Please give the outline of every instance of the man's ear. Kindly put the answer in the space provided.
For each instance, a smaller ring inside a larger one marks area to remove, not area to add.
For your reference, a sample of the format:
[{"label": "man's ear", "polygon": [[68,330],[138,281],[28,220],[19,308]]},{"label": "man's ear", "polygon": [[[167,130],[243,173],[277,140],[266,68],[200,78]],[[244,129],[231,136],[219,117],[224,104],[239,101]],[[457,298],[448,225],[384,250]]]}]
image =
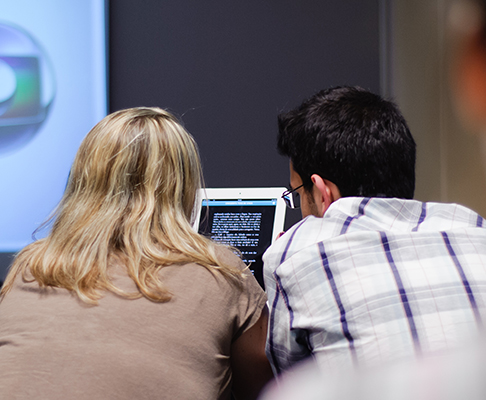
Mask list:
[{"label": "man's ear", "polygon": [[313,190],[314,200],[320,217],[322,217],[331,204],[335,201],[341,197],[340,192],[338,188],[335,184],[328,180],[324,179],[316,174],[311,175],[311,179],[314,185]]}]

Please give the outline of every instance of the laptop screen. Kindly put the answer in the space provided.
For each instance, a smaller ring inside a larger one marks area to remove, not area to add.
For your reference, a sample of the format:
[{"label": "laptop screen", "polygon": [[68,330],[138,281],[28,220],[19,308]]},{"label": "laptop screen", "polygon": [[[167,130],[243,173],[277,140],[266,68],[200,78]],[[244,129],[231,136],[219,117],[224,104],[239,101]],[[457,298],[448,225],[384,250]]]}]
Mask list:
[{"label": "laptop screen", "polygon": [[[218,242],[232,246],[240,250],[243,261],[247,264],[259,283],[263,288],[263,265],[262,258],[263,254],[283,227],[283,218],[276,223],[276,216],[281,213],[281,197],[257,198],[207,198],[201,199],[201,209],[198,224],[198,232]],[[283,209],[285,215],[285,205]],[[279,209],[277,214],[277,206]]]}]

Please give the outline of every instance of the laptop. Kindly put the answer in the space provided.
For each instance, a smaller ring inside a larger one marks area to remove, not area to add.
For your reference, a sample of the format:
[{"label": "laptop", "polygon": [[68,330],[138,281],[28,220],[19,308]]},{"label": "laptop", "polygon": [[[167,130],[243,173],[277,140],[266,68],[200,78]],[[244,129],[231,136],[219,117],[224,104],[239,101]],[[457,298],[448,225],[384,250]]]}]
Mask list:
[{"label": "laptop", "polygon": [[201,189],[198,198],[198,207],[194,227],[196,231],[218,242],[230,245],[240,250],[243,261],[247,264],[261,286],[264,287],[263,276],[263,266],[262,257],[267,248],[275,241],[279,233],[283,231],[285,219],[286,207],[285,203],[281,196],[283,192],[288,190],[284,187],[269,187],[265,188],[215,188]]}]

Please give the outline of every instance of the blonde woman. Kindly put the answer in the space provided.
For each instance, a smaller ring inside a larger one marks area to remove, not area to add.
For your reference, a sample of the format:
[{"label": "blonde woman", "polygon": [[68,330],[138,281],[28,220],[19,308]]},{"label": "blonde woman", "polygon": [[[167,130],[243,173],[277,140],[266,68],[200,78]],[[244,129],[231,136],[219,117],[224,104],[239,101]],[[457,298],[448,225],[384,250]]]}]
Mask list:
[{"label": "blonde woman", "polygon": [[65,193],[57,209],[49,235],[24,248],[17,256],[1,292],[0,315],[0,390],[3,398],[85,399],[230,399],[232,390],[236,398],[254,398],[271,375],[264,351],[267,317],[264,293],[240,260],[229,250],[199,235],[192,230],[191,219],[197,191],[201,184],[201,169],[196,143],[172,115],[160,108],[135,108],[116,112],[106,117],[87,134],[76,156]]}]

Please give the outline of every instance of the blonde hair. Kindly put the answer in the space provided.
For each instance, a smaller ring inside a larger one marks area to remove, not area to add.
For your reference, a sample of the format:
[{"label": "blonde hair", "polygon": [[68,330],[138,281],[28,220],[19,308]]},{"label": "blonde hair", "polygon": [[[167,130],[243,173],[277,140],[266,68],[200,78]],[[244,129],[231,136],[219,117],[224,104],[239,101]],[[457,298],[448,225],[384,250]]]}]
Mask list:
[{"label": "blonde hair", "polygon": [[[55,213],[52,229],[48,236],[29,245],[17,255],[1,292],[2,297],[10,290],[17,275],[21,272],[24,280],[36,280],[41,287],[60,287],[74,292],[86,303],[95,304],[102,296],[101,291],[108,290],[127,298],[145,297],[156,302],[169,301],[171,295],[157,273],[164,266],[194,262],[213,272],[218,271],[237,284],[242,276],[239,269],[222,264],[217,257],[217,245],[194,231],[190,223],[198,190],[202,184],[202,173],[197,147],[193,138],[169,112],[158,108],[134,108],[116,112],[104,118],[85,137],[76,155],[64,195]],[[128,274],[138,287],[139,293],[128,293],[115,286],[109,278],[109,266],[116,258],[126,266]]]}]

